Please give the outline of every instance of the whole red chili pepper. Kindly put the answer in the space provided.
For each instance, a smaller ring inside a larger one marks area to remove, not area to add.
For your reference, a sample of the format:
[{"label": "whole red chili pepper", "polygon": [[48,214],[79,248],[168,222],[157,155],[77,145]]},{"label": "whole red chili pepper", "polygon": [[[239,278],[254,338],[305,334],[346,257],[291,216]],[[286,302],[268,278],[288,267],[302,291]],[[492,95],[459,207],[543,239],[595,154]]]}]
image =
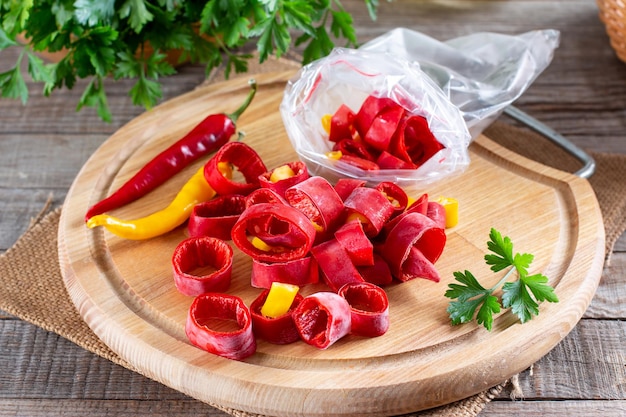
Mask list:
[{"label": "whole red chili pepper", "polygon": [[255,94],[257,87],[255,80],[250,80],[251,90],[243,104],[234,112],[230,114],[210,114],[182,138],[156,156],[131,178],[112,194],[89,208],[85,216],[85,221],[94,216],[123,206],[145,195],[179,172],[195,160],[216,150],[229,141],[236,131],[236,121],[249,105]]}]

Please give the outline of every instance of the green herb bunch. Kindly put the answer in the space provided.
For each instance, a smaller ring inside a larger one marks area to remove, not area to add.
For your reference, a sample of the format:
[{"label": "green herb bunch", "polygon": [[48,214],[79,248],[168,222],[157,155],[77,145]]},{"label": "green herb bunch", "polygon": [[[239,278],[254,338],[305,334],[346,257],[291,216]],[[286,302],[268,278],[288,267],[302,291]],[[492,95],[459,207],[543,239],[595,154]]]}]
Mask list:
[{"label": "green herb bunch", "polygon": [[[207,73],[224,63],[226,78],[232,72],[247,72],[249,60],[253,57],[246,45],[254,43],[261,63],[271,55],[281,57],[293,46],[303,47],[303,65],[328,54],[340,39],[345,47],[355,47],[357,42],[351,14],[346,11],[339,0],[213,0],[205,1],[181,0],[0,0],[0,51],[8,47],[21,45],[20,36],[26,41],[14,67],[0,74],[0,96],[28,101],[28,91],[21,69],[22,62],[26,57],[28,73],[34,81],[43,83],[43,92],[47,97],[53,90],[65,87],[71,90],[78,79],[90,79],[77,107],[77,111],[86,106],[95,107],[102,120],[111,121],[103,80],[110,75],[115,79],[129,78],[137,80],[129,92],[133,104],[149,108],[155,105],[162,96],[159,78],[177,72],[166,60],[166,51],[177,50],[181,52],[180,61],[205,64]],[[56,63],[46,63],[34,53],[43,51],[48,52],[66,51],[66,56]],[[378,0],[363,0],[371,19],[376,20]]]},{"label": "green herb bunch", "polygon": [[[482,324],[487,330],[492,330],[493,315],[499,313],[502,308],[510,309],[519,319],[523,324],[539,314],[538,303],[545,301],[556,303],[558,299],[553,288],[548,283],[548,278],[542,274],[529,274],[528,270],[535,256],[527,253],[514,253],[511,239],[492,228],[489,235],[490,239],[487,244],[490,253],[483,256],[486,263],[494,273],[506,270],[504,275],[497,284],[490,288],[484,288],[469,270],[454,272],[455,280],[459,283],[449,283],[445,296],[452,299],[447,309],[453,324],[469,323],[475,317],[478,324]],[[494,293],[498,288],[502,290],[501,301]],[[517,278],[509,281],[511,277]]]}]

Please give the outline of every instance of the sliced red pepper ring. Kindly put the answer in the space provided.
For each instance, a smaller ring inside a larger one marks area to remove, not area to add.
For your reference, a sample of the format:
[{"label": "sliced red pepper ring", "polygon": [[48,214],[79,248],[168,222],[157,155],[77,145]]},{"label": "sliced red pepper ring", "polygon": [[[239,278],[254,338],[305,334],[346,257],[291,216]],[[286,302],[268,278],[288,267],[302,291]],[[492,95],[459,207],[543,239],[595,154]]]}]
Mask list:
[{"label": "sliced red pepper ring", "polygon": [[344,202],[355,188],[364,186],[366,185],[366,181],[358,179],[350,178],[340,178],[336,183],[334,187],[337,193]]},{"label": "sliced red pepper ring", "polygon": [[[243,252],[254,259],[264,262],[282,262],[301,258],[307,255],[313,244],[316,233],[315,229],[309,218],[298,210],[288,205],[278,204],[260,203],[248,207],[240,217],[232,230],[232,239],[236,246]],[[268,247],[261,247],[255,246],[254,237],[265,243]]]},{"label": "sliced red pepper ring", "polygon": [[387,151],[385,151],[380,154],[376,160],[376,164],[382,169],[416,169],[417,165],[406,161],[394,155]]},{"label": "sliced red pepper ring", "polygon": [[294,285],[301,287],[319,282],[319,271],[317,263],[311,256],[306,256],[302,258],[281,262],[273,262],[269,263],[260,261],[255,259],[252,264],[251,279],[251,285],[256,288],[270,288],[273,282],[279,282]]},{"label": "sliced red pepper ring", "polygon": [[268,188],[260,188],[255,190],[246,196],[246,208],[256,204],[268,203],[273,204],[281,204],[288,205],[288,202],[280,195],[274,191]]},{"label": "sliced red pepper ring", "polygon": [[351,316],[350,307],[348,303],[344,298],[333,292],[318,292],[305,297],[299,304],[292,314],[293,319],[301,339],[306,343],[320,349],[326,349],[339,340],[350,333],[351,327]]},{"label": "sliced red pepper ring", "polygon": [[354,122],[356,128],[361,138],[365,137],[375,118],[388,107],[395,107],[399,105],[392,100],[392,99],[384,97],[378,97],[371,95],[365,99],[355,117]]},{"label": "sliced red pepper ring", "polygon": [[187,238],[179,243],[175,249],[172,258],[173,271],[175,286],[182,294],[192,296],[208,292],[219,292],[226,291],[230,285],[233,261],[233,250],[225,241],[213,237],[202,236]]},{"label": "sliced red pepper ring", "polygon": [[345,250],[337,240],[333,238],[312,247],[311,252],[320,268],[324,282],[329,286],[332,291],[337,292],[344,284],[364,281]]},{"label": "sliced red pepper ring", "polygon": [[272,344],[288,344],[297,341],[300,337],[292,316],[292,313],[302,300],[303,296],[299,294],[296,295],[289,310],[286,314],[273,318],[268,318],[260,312],[266,300],[270,290],[266,289],[251,303],[250,308],[253,331],[256,337],[263,339]]},{"label": "sliced red pepper ring", "polygon": [[343,163],[348,164],[357,168],[361,169],[365,171],[377,171],[380,169],[379,165],[375,162],[357,156],[346,154],[341,154],[337,160]]},{"label": "sliced red pepper ring", "polygon": [[390,219],[394,212],[394,207],[384,194],[377,189],[366,187],[358,187],[353,190],[349,197],[345,200],[344,204],[348,213],[355,213],[359,215],[366,220],[363,227],[367,236],[371,238],[379,234],[386,222]]},{"label": "sliced red pepper ring", "polygon": [[375,117],[366,133],[363,137],[363,141],[373,148],[380,152],[388,150],[392,139],[406,112],[404,108],[394,103],[393,105],[389,105],[384,109]]},{"label": "sliced red pepper ring", "polygon": [[[274,191],[282,197],[287,189],[309,178],[310,175],[306,166],[302,161],[295,161],[281,166],[260,175],[259,178],[260,186]],[[279,170],[289,171],[289,175],[278,173]]]},{"label": "sliced red pepper ring", "polygon": [[427,120],[422,116],[415,115],[406,118],[400,127],[392,142],[390,149],[392,154],[419,167],[444,147],[435,137],[429,128]]},{"label": "sliced red pepper ring", "polygon": [[374,188],[378,190],[384,194],[394,207],[394,212],[392,216],[393,217],[400,214],[406,210],[408,203],[408,196],[404,190],[400,186],[395,183],[388,181],[384,181],[377,184]]},{"label": "sliced red pepper ring", "polygon": [[195,346],[206,351],[229,359],[242,360],[256,352],[256,340],[254,336],[250,311],[240,297],[221,293],[204,293],[195,298],[190,307],[187,318],[185,328],[186,334],[190,342]]},{"label": "sliced red pepper ring", "polygon": [[343,225],[335,231],[334,236],[347,253],[352,262],[355,266],[372,265],[374,264],[374,249],[372,243],[365,233],[361,221],[353,220]]},{"label": "sliced red pepper ring", "polygon": [[313,176],[293,186],[285,191],[285,198],[289,204],[307,216],[314,225],[318,228],[318,237],[323,239],[328,233],[332,233],[340,221],[343,213],[344,206],[343,202],[331,184],[325,178],[317,176]]},{"label": "sliced red pepper ring", "polygon": [[375,161],[376,157],[374,155],[366,146],[363,142],[352,140],[354,139],[342,139],[333,146],[332,150],[341,152],[343,156],[349,155],[370,161]]},{"label": "sliced red pepper ring", "polygon": [[[221,195],[236,194],[247,195],[259,187],[259,176],[267,171],[267,169],[260,157],[250,146],[242,142],[229,142],[222,146],[216,154],[209,160],[205,166],[204,174],[207,181],[216,192]],[[246,182],[241,182],[236,179],[226,178],[219,168],[219,165],[224,163],[231,164],[237,168],[244,178]]]},{"label": "sliced red pepper ring", "polygon": [[218,238],[224,240],[230,240],[232,228],[246,207],[246,197],[237,194],[219,196],[209,201],[200,203],[194,206],[193,210],[188,222],[188,230],[190,236],[209,236]]},{"label": "sliced red pepper ring", "polygon": [[386,236],[385,244],[381,246],[380,253],[388,263],[393,275],[401,281],[405,281],[416,277],[412,270],[411,262],[417,257],[411,253],[413,248],[417,249],[429,263],[434,264],[442,253],[445,245],[446,239],[445,229],[440,228],[435,222],[426,216],[418,213],[410,213],[403,216]]},{"label": "sliced red pepper ring", "polygon": [[375,337],[380,336],[386,333],[389,327],[389,302],[385,291],[378,286],[368,282],[353,284],[347,284],[340,288],[338,294],[344,298],[350,306],[351,316],[351,334],[367,337]]},{"label": "sliced red pepper ring", "polygon": [[370,266],[366,265],[357,267],[357,269],[365,281],[380,286],[388,285],[394,281],[388,264],[378,253],[374,253],[374,264]]},{"label": "sliced red pepper ring", "polygon": [[446,229],[446,211],[443,205],[437,202],[432,201],[427,204],[427,211],[426,215],[434,221],[440,227]]},{"label": "sliced red pepper ring", "polygon": [[354,128],[353,126],[355,114],[349,107],[344,104],[342,104],[335,112],[332,116],[330,121],[329,140],[335,142],[345,138],[352,138]]}]

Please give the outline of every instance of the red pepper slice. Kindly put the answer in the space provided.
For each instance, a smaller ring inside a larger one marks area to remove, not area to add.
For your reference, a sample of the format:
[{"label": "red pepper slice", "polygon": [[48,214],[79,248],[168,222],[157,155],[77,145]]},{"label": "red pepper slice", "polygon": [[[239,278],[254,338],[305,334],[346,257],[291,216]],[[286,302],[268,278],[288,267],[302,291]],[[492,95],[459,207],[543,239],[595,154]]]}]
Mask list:
[{"label": "red pepper slice", "polygon": [[431,132],[426,119],[422,116],[412,116],[405,119],[405,120],[399,128],[398,134],[395,136],[390,148],[390,152],[396,156],[419,167],[444,147]]},{"label": "red pepper slice", "polygon": [[445,229],[438,227],[436,223],[426,216],[418,213],[410,213],[400,217],[400,219],[395,226],[389,232],[386,237],[385,244],[380,248],[380,253],[389,264],[392,274],[401,281],[416,277],[410,271],[411,266],[406,264],[410,257],[416,258],[411,253],[412,249],[414,248],[421,252],[426,260],[432,264],[436,262],[443,251],[445,245],[446,239]]},{"label": "red pepper slice", "polygon": [[251,279],[251,285],[256,288],[263,288],[270,289],[272,282],[278,282],[295,285],[301,287],[319,282],[319,270],[316,260],[310,256],[306,256],[302,258],[281,262],[275,262],[267,263],[254,259],[252,264]]},{"label": "red pepper slice", "polygon": [[402,213],[393,217],[384,225],[383,229],[383,233],[386,234],[395,227],[398,221],[404,216],[410,213],[419,213],[426,216],[429,200],[428,194],[424,193],[414,202]]},{"label": "red pepper slice", "polygon": [[357,269],[366,282],[372,283],[376,285],[382,286],[390,284],[394,281],[388,264],[378,253],[374,253],[374,264],[370,266],[358,266]]},{"label": "red pepper slice", "polygon": [[242,360],[256,352],[256,340],[253,332],[251,314],[241,298],[231,295],[220,293],[204,293],[195,298],[190,307],[187,318],[185,328],[186,334],[190,342],[195,346],[206,351],[229,359]]},{"label": "red pepper slice", "polygon": [[440,227],[445,229],[446,225],[446,212],[444,206],[434,201],[430,201],[427,206],[427,211],[426,215],[434,221]]},{"label": "red pepper slice", "polygon": [[355,266],[372,265],[374,264],[374,250],[373,245],[367,236],[360,221],[354,220],[343,225],[335,231],[334,236],[347,253],[352,262]]},{"label": "red pepper slice", "polygon": [[[304,257],[308,254],[314,242],[316,231],[310,220],[301,212],[293,207],[281,204],[260,203],[248,207],[241,216],[233,228],[232,233],[233,242],[241,251],[255,259],[265,262],[283,262]],[[269,251],[257,248],[249,239],[249,237],[257,237],[274,249]]]},{"label": "red pepper slice", "polygon": [[378,171],[380,168],[377,163],[357,156],[351,155],[342,155],[339,159],[339,161],[353,166],[366,171]]},{"label": "red pepper slice", "polygon": [[[194,296],[207,292],[220,292],[225,291],[229,288],[232,274],[233,250],[227,243],[220,239],[206,236],[188,238],[180,242],[175,249],[172,258],[174,281],[177,288],[184,295]],[[211,268],[212,272],[204,273],[206,268]]]},{"label": "red pepper slice", "polygon": [[209,236],[218,238],[224,240],[230,240],[232,228],[246,207],[246,197],[240,195],[234,194],[219,196],[206,202],[200,203],[194,206],[188,222],[188,230],[190,236]]},{"label": "red pepper slice", "polygon": [[261,313],[261,309],[269,293],[269,289],[265,289],[251,304],[250,309],[253,331],[256,337],[263,339],[272,344],[290,344],[300,339],[300,337],[292,316],[293,312],[303,299],[303,295],[297,294],[288,312],[281,316],[274,318],[270,318],[266,317]]},{"label": "red pepper slice", "polygon": [[374,188],[378,190],[388,197],[386,198],[391,201],[394,208],[394,212],[391,216],[394,217],[402,213],[406,210],[408,203],[408,196],[404,190],[400,186],[395,183],[388,181],[384,181],[377,184]]},{"label": "red pepper slice", "polygon": [[313,176],[304,181],[297,184],[285,191],[285,199],[294,207],[304,214],[315,224],[318,229],[318,241],[334,231],[341,220],[343,212],[344,206],[343,202],[331,184],[325,178],[318,176]]},{"label": "red pepper slice", "polygon": [[339,340],[350,333],[351,327],[351,316],[350,307],[347,301],[342,297],[335,293],[329,292],[318,292],[305,297],[299,304],[292,314],[293,319],[301,339],[306,343],[320,349],[326,349]]},{"label": "red pepper slice", "polygon": [[347,209],[348,213],[357,213],[365,218],[367,221],[363,226],[365,232],[368,237],[375,237],[381,231],[383,226],[391,217],[394,212],[394,207],[388,199],[380,191],[373,188],[365,187],[357,187],[346,200],[344,204]]},{"label": "red pepper slice", "polygon": [[363,278],[355,267],[346,251],[337,240],[333,238],[323,242],[313,247],[311,251],[320,268],[324,282],[329,286],[332,291],[337,292],[345,283],[364,282]]},{"label": "red pepper slice", "polygon": [[377,97],[373,95],[369,95],[364,101],[356,115],[354,121],[355,126],[361,138],[365,137],[375,118],[388,107],[395,107],[399,105],[392,100],[392,99],[384,97]]},{"label": "red pepper slice", "polygon": [[433,263],[428,260],[420,250],[415,247],[412,247],[406,260],[403,265],[402,274],[397,277],[402,281],[406,281],[417,278],[421,278],[430,280],[436,282],[440,282],[440,276]]},{"label": "red pepper slice", "polygon": [[348,155],[356,157],[370,161],[375,161],[376,159],[375,155],[372,153],[364,143],[360,141],[356,141],[352,139],[344,139],[339,141],[333,146],[332,150],[341,152],[343,157]]},{"label": "red pepper slice", "polygon": [[255,94],[257,87],[255,81],[250,81],[251,90],[241,107],[231,114],[213,114],[208,116],[183,137],[156,156],[116,191],[108,197],[89,208],[85,216],[85,221],[94,216],[123,206],[142,197],[162,184],[197,159],[213,152],[229,141],[236,131],[235,124],[238,118],[250,104]]},{"label": "red pepper slice", "polygon": [[375,117],[365,135],[366,136],[362,136],[364,142],[378,151],[386,151],[389,147],[392,139],[406,112],[404,108],[394,103],[394,105],[389,105]]},{"label": "red pepper slice", "polygon": [[346,284],[339,290],[338,294],[344,298],[350,306],[351,316],[351,334],[367,337],[377,337],[386,333],[389,327],[389,304],[387,296],[384,290],[376,285],[366,282],[354,284]]},{"label": "red pepper slice", "polygon": [[246,197],[246,208],[256,204],[266,203],[275,204],[281,204],[288,205],[287,201],[280,195],[274,191],[268,188],[260,188],[253,191],[248,195]]},{"label": "red pepper slice", "polygon": [[366,181],[358,179],[350,178],[340,178],[336,183],[334,187],[337,193],[344,202],[355,188],[364,186],[366,185]]},{"label": "red pepper slice", "polygon": [[353,137],[354,123],[355,114],[349,107],[344,104],[342,104],[332,116],[330,125],[329,140],[333,142],[337,142],[340,140]]},{"label": "red pepper slice", "polygon": [[273,170],[267,172],[260,175],[259,180],[261,188],[262,187],[270,189],[283,196],[287,189],[309,178],[310,176],[306,165],[300,161],[297,161],[286,164],[294,172],[294,176],[275,182],[269,181]]},{"label": "red pepper slice", "polygon": [[[254,190],[260,187],[259,182],[259,176],[268,170],[255,150],[248,145],[242,142],[230,142],[222,146],[222,148],[205,164],[204,174],[207,181],[216,192],[221,195],[234,194],[248,195]],[[220,163],[229,163],[235,166],[245,178],[245,182],[238,182],[232,179],[226,178],[218,168]]]},{"label": "red pepper slice", "polygon": [[403,160],[387,151],[385,151],[380,154],[376,160],[377,165],[382,169],[416,169],[417,165],[407,161]]}]

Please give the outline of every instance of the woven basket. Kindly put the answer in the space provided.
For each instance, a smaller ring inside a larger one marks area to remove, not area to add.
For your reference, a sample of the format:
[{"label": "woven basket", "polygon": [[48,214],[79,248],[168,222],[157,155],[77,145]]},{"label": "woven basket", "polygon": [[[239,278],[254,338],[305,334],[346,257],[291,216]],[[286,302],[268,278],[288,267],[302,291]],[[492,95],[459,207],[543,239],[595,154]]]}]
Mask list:
[{"label": "woven basket", "polygon": [[599,11],[600,20],[605,24],[606,30],[610,40],[611,45],[615,51],[617,55],[622,61],[626,62],[626,0],[597,0]]}]

